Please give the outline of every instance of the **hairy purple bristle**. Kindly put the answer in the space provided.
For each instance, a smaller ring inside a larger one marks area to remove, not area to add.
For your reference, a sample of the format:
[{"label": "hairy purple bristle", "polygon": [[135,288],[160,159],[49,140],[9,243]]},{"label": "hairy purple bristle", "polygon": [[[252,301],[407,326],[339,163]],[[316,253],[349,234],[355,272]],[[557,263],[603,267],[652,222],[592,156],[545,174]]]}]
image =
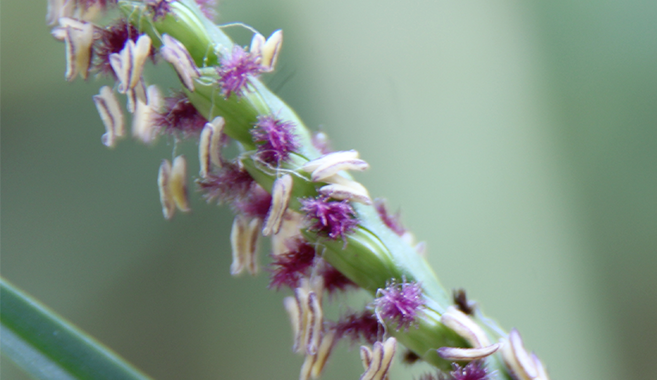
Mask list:
[{"label": "hairy purple bristle", "polygon": [[156,126],[160,128],[163,132],[173,134],[177,132],[181,133],[186,137],[198,134],[203,128],[208,120],[198,112],[183,92],[177,92],[171,97],[164,98],[164,106],[155,118],[154,122]]},{"label": "hairy purple bristle", "polygon": [[399,211],[393,215],[389,214],[386,207],[385,201],[381,199],[375,199],[375,207],[384,224],[390,228],[394,232],[401,237],[405,232],[405,228],[401,224],[399,220],[400,219],[400,215]]},{"label": "hairy purple bristle", "polygon": [[337,291],[345,291],[349,288],[355,288],[359,286],[349,279],[343,274],[334,267],[327,263],[325,263],[323,267],[320,269],[319,273],[322,277],[324,281],[324,288],[331,294]]},{"label": "hairy purple bristle", "polygon": [[125,19],[119,19],[118,21],[108,26],[100,31],[100,35],[94,44],[94,55],[95,57],[93,66],[95,71],[105,75],[111,74],[112,76],[116,77],[113,69],[110,63],[110,55],[116,53],[120,53],[129,39],[136,42],[140,35],[139,31],[130,23]]},{"label": "hairy purple bristle", "polygon": [[464,367],[461,367],[459,364],[455,363],[452,364],[453,369],[450,373],[453,380],[488,380],[488,374],[484,366],[483,361],[477,360],[469,363]]},{"label": "hairy purple bristle", "polygon": [[285,244],[289,250],[285,253],[274,256],[271,265],[271,278],[269,287],[279,289],[284,285],[293,288],[297,287],[302,277],[309,277],[316,254],[315,248],[304,240],[297,238],[295,239],[288,239]]},{"label": "hairy purple bristle", "polygon": [[221,66],[217,68],[222,94],[227,99],[232,93],[238,96],[242,96],[246,90],[247,85],[250,77],[257,77],[262,71],[262,67],[259,61],[259,57],[245,51],[242,47],[235,45],[230,55],[224,55],[221,59]]},{"label": "hairy purple bristle", "polygon": [[291,152],[298,148],[298,144],[294,132],[294,123],[287,121],[283,121],[270,115],[258,117],[258,121],[255,126],[251,131],[254,141],[258,146],[258,158],[267,163],[274,165],[278,165],[288,159]]},{"label": "hairy purple bristle", "polygon": [[387,321],[396,323],[398,329],[403,328],[407,329],[415,320],[418,314],[420,307],[424,305],[425,301],[421,298],[422,290],[420,286],[417,282],[405,282],[399,283],[393,282],[384,288],[379,289],[377,293],[377,298],[372,302],[377,312],[378,316]]},{"label": "hairy purple bristle", "polygon": [[197,181],[200,191],[204,193],[204,198],[209,202],[215,200],[220,204],[231,203],[238,199],[246,197],[252,186],[255,182],[249,173],[237,164],[230,162],[224,162],[221,168],[215,172],[210,174],[206,177]]},{"label": "hairy purple bristle", "polygon": [[375,315],[372,312],[364,311],[360,313],[351,313],[341,318],[336,324],[336,333],[338,338],[349,338],[354,343],[364,341],[370,344],[374,344],[384,332],[384,328],[378,321]]},{"label": "hairy purple bristle", "polygon": [[300,211],[305,212],[306,219],[313,222],[309,229],[315,231],[325,234],[332,239],[342,238],[346,242],[345,235],[353,231],[358,223],[354,209],[346,200],[340,201],[331,201],[327,196],[320,196],[316,198],[308,198],[300,199],[301,205]]}]

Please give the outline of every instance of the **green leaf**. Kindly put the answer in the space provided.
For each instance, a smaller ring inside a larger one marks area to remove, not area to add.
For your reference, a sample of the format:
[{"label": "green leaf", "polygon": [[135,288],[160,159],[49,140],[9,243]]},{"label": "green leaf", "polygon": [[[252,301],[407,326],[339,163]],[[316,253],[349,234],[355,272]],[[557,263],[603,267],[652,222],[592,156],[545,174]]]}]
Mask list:
[{"label": "green leaf", "polygon": [[4,279],[0,277],[0,320],[1,348],[2,354],[9,358],[35,378],[41,379],[150,379],[109,349],[29,296],[18,290]]}]

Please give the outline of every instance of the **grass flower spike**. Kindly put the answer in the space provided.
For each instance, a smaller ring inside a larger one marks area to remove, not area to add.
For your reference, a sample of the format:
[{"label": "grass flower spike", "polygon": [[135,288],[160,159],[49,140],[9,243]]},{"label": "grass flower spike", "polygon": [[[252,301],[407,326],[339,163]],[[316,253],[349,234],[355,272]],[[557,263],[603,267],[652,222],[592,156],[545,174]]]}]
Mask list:
[{"label": "grass flower spike", "polygon": [[[373,200],[368,189],[352,175],[371,168],[356,150],[331,151],[327,133],[311,133],[298,115],[259,80],[275,70],[283,39],[283,30],[274,31],[269,38],[249,27],[254,33],[249,48],[238,46],[212,19],[214,1],[170,0],[122,0],[114,1],[50,0],[47,19],[55,38],[65,43],[67,81],[94,73],[115,81],[115,86],[103,86],[93,100],[105,129],[102,144],[112,148],[125,134],[125,116],[121,102],[132,116],[132,138],[153,145],[161,134],[171,142],[173,161],[162,159],[157,180],[164,219],[171,219],[177,211],[190,212],[187,160],[175,150],[179,141],[188,140],[197,145],[200,170],[192,175],[198,190],[207,201],[229,206],[235,215],[231,232],[231,276],[260,274],[261,240],[271,239],[271,263],[266,270],[270,288],[293,293],[282,300],[293,330],[293,350],[304,357],[299,379],[317,379],[325,369],[337,342],[344,338],[362,344],[360,354],[364,369],[360,380],[386,380],[396,354],[404,346],[412,359],[434,365],[438,377],[459,380],[515,379],[548,379],[545,368],[535,355],[527,352],[516,329],[507,334],[482,314],[476,305],[466,300],[464,291],[452,298],[423,257],[424,243],[416,244],[413,234],[401,225],[398,214],[389,214],[382,199]],[[341,302],[345,297],[331,297],[336,293],[349,293],[359,291],[368,294],[372,302],[333,321],[324,308],[330,302]],[[144,68],[152,63],[181,82],[166,98]]]}]

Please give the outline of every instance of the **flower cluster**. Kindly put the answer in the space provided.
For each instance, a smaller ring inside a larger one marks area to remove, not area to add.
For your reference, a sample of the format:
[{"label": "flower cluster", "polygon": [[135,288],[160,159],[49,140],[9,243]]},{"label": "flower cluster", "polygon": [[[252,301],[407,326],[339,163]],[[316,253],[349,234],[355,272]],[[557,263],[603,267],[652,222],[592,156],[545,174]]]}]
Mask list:
[{"label": "flower cluster", "polygon": [[334,201],[325,196],[320,196],[316,198],[308,198],[300,200],[302,205],[301,211],[306,212],[307,219],[314,223],[310,226],[310,230],[322,233],[332,239],[342,238],[344,240],[347,234],[353,231],[359,221],[355,217],[355,212],[352,206],[346,201]]},{"label": "flower cluster", "polygon": [[298,143],[293,132],[294,126],[292,122],[282,120],[271,115],[259,116],[256,126],[251,131],[254,141],[258,146],[258,158],[264,162],[276,166],[289,159],[290,153],[298,149]]},{"label": "flower cluster", "polygon": [[377,297],[373,302],[376,313],[382,320],[397,324],[397,329],[403,328],[407,329],[416,319],[421,308],[425,303],[421,296],[423,291],[417,282],[407,282],[405,281],[400,284],[393,282],[386,287],[378,290]]},{"label": "flower cluster", "polygon": [[[268,39],[255,31],[248,49],[221,38],[200,48],[187,40],[207,24],[202,15],[213,16],[211,0],[145,0],[141,2],[118,0],[50,0],[47,20],[55,38],[66,43],[66,79],[86,78],[93,72],[115,80],[115,87],[103,86],[93,99],[105,128],[101,142],[111,148],[126,135],[125,110],[132,115],[132,137],[151,145],[160,134],[176,141],[188,139],[197,142],[200,170],[195,182],[206,200],[228,205],[235,215],[231,233],[232,275],[259,274],[260,238],[271,238],[270,289],[288,288],[294,293],[283,300],[294,331],[294,351],[304,356],[300,380],[319,377],[336,342],[343,338],[368,344],[359,348],[364,369],[362,380],[386,379],[398,346],[396,336],[405,334],[421,318],[434,318],[433,325],[453,330],[458,338],[443,340],[458,347],[409,346],[416,360],[433,360],[456,380],[486,380],[490,371],[481,361],[500,350],[508,372],[518,379],[548,379],[543,366],[534,354],[528,354],[517,331],[491,338],[472,317],[477,308],[460,295],[453,304],[442,305],[442,315],[426,313],[428,295],[423,292],[424,280],[432,275],[414,276],[412,271],[429,271],[416,253],[424,253],[424,244],[415,245],[413,235],[400,224],[398,215],[389,215],[382,200],[373,201],[366,187],[353,179],[349,172],[368,170],[369,164],[354,150],[331,152],[326,134],[317,132],[312,139],[292,110],[271,93],[256,93],[266,91],[256,78],[274,70],[282,43],[282,30],[275,31]],[[157,181],[164,218],[171,219],[176,211],[189,212],[187,158],[179,155],[171,161],[164,159],[159,168]],[[361,287],[375,297],[372,303],[333,322],[324,318],[325,295]],[[147,62],[167,64],[180,80],[182,89],[165,98],[155,84],[148,85],[143,73]],[[96,23],[108,8],[120,3],[126,15],[102,25]],[[193,41],[224,35],[218,27]],[[406,244],[411,254],[400,258],[404,252],[391,252]],[[230,144],[240,152],[230,157],[224,148]],[[172,15],[180,7],[186,7],[185,18]],[[471,361],[464,368],[452,362]],[[117,94],[125,96],[125,108],[118,99]],[[414,265],[398,265],[405,260],[413,261]],[[187,26],[185,19],[199,17]],[[422,284],[405,278],[422,278]],[[422,339],[420,344],[442,340]],[[187,27],[179,36],[175,30]]]}]

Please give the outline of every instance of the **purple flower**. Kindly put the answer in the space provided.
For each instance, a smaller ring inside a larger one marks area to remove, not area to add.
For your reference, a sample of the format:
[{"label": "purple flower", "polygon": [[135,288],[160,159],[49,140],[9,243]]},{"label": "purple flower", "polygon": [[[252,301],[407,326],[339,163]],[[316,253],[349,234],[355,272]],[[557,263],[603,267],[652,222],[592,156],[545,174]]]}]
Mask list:
[{"label": "purple flower", "polygon": [[294,123],[287,121],[283,121],[272,116],[259,116],[255,128],[250,131],[256,144],[258,144],[258,158],[267,163],[274,165],[278,165],[289,158],[289,153],[298,148],[296,137],[293,133],[294,129]]},{"label": "purple flower", "polygon": [[246,90],[246,87],[251,76],[257,77],[262,71],[262,67],[259,61],[260,57],[245,51],[242,47],[235,45],[230,56],[226,55],[221,58],[221,65],[217,70],[219,77],[219,83],[222,88],[222,93],[226,99],[233,93],[238,96],[242,96]]},{"label": "purple flower", "polygon": [[273,257],[272,268],[272,274],[269,287],[279,289],[283,284],[293,289],[299,286],[299,282],[302,277],[307,277],[310,273],[316,254],[315,248],[302,239],[298,238],[285,241],[288,251],[282,254],[277,255]]},{"label": "purple flower", "polygon": [[113,69],[110,63],[110,54],[119,53],[124,48],[125,44],[129,39],[136,43],[140,35],[139,31],[125,19],[119,19],[118,21],[108,26],[104,29],[100,31],[100,36],[94,45],[95,60],[94,63],[94,70],[104,75],[110,74],[116,77]]},{"label": "purple flower", "polygon": [[462,367],[456,363],[452,363],[453,370],[450,374],[454,380],[487,380],[488,376],[487,372],[482,362],[478,360],[471,362],[464,367]]},{"label": "purple flower", "polygon": [[390,228],[394,232],[401,237],[405,232],[405,228],[401,224],[399,220],[400,216],[399,212],[395,213],[394,215],[390,215],[387,210],[384,200],[380,199],[375,199],[375,207],[384,224]]},{"label": "purple flower", "polygon": [[355,217],[355,212],[351,205],[346,201],[330,201],[328,197],[324,196],[320,196],[316,198],[310,198],[300,199],[301,205],[300,211],[305,212],[307,220],[314,220],[314,223],[310,226],[310,230],[326,234],[330,239],[336,239],[340,237],[346,242],[345,235],[353,231],[359,222]]},{"label": "purple flower", "polygon": [[335,326],[337,336],[339,339],[346,337],[351,339],[352,343],[358,342],[362,340],[370,344],[374,344],[384,332],[384,328],[378,321],[374,313],[367,311],[360,313],[352,313],[345,316],[340,319]]},{"label": "purple flower", "polygon": [[181,132],[185,137],[198,134],[203,128],[208,120],[198,112],[183,92],[179,92],[170,97],[166,97],[164,100],[165,105],[155,118],[154,122],[157,127],[161,128],[164,132],[172,134],[176,132]]},{"label": "purple flower", "polygon": [[373,302],[377,315],[384,320],[397,323],[397,330],[404,328],[406,329],[414,322],[420,307],[424,305],[424,301],[421,296],[422,292],[420,285],[416,282],[403,282],[399,284],[393,281],[386,288],[382,288],[377,291],[377,297]]}]

